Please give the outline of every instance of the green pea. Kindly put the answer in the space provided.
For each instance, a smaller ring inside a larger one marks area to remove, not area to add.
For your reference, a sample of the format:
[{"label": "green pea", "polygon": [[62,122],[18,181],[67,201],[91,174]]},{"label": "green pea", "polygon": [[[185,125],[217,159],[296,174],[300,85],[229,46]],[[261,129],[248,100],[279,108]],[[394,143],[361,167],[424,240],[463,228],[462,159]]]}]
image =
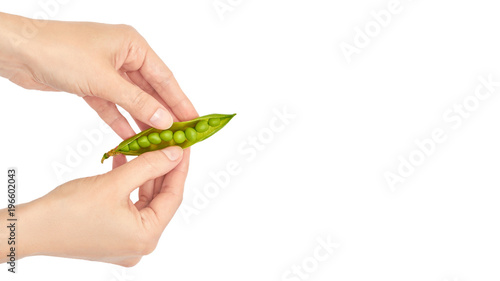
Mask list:
[{"label": "green pea", "polygon": [[137,140],[132,141],[134,142],[129,143],[129,148],[132,150],[136,151],[140,149],[140,147],[137,141]]},{"label": "green pea", "polygon": [[204,120],[202,120],[197,123],[195,127],[196,131],[201,133],[206,132],[209,128],[208,122]]},{"label": "green pea", "polygon": [[179,144],[184,142],[186,139],[185,133],[182,131],[176,131],[173,136],[175,142]]},{"label": "green pea", "polygon": [[188,140],[192,142],[196,141],[197,137],[197,133],[195,129],[190,127],[185,130],[185,135]]},{"label": "green pea", "polygon": [[137,141],[140,147],[146,148],[150,146],[151,144],[148,139],[147,136],[141,136]]},{"label": "green pea", "polygon": [[120,149],[121,151],[128,152],[130,151],[129,145],[126,145]]},{"label": "green pea", "polygon": [[213,127],[215,127],[219,125],[220,123],[220,118],[211,118],[208,120],[208,124]]},{"label": "green pea", "polygon": [[173,135],[172,131],[168,130],[165,130],[160,133],[160,138],[164,141],[168,142],[168,141],[172,140],[173,136]]},{"label": "green pea", "polygon": [[161,143],[161,139],[159,133],[155,133],[157,132],[149,134],[147,138],[148,138],[149,142],[151,142],[153,144],[159,144]]}]

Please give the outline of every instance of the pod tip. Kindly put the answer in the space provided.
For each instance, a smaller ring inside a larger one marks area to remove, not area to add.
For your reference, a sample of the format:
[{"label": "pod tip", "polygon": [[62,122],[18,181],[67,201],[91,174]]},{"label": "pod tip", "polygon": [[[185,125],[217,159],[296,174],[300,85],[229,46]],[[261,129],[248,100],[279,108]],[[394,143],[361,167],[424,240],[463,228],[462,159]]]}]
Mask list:
[{"label": "pod tip", "polygon": [[107,160],[109,157],[108,153],[105,153],[102,158],[101,161],[102,164],[106,158]]}]

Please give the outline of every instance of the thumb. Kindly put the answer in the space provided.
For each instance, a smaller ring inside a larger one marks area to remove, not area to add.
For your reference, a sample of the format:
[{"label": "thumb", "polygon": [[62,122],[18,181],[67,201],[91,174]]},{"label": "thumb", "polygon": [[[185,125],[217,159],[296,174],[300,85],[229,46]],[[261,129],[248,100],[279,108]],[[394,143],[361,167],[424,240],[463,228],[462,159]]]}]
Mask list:
[{"label": "thumb", "polygon": [[172,125],[173,119],[169,111],[157,100],[152,96],[137,86],[126,80],[117,73],[112,80],[111,87],[106,92],[104,98],[119,105],[132,115],[133,117],[150,126],[162,130],[167,129]]},{"label": "thumb", "polygon": [[182,159],[183,149],[178,146],[172,146],[159,151],[149,152],[141,155],[129,162],[124,164],[117,168],[105,174],[106,181],[109,181],[111,186],[118,186],[117,188],[123,189],[127,194],[129,193],[146,182],[157,178],[164,175],[176,167]]}]

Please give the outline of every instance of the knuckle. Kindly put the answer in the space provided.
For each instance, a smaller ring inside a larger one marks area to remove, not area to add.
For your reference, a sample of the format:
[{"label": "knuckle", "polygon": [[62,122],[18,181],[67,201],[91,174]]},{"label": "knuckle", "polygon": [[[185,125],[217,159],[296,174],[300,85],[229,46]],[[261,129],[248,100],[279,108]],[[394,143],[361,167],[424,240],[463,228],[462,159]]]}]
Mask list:
[{"label": "knuckle", "polygon": [[[99,100],[99,98],[95,97],[91,97],[91,99],[89,99],[93,106],[95,111],[99,114],[107,113],[113,109],[113,105],[108,101],[104,100]],[[117,107],[115,106],[114,106],[115,108]]]},{"label": "knuckle", "polygon": [[140,194],[139,197],[138,201],[148,203],[149,201],[149,197],[144,194]]},{"label": "knuckle", "polygon": [[156,83],[158,83],[159,84],[163,86],[161,87],[165,87],[169,84],[175,79],[174,76],[173,72],[169,69],[168,68],[162,71],[163,72],[160,79],[162,79]]},{"label": "knuckle", "polygon": [[174,75],[172,71],[168,68],[167,68],[162,71],[163,77],[164,82],[168,82],[174,79]]},{"label": "knuckle", "polygon": [[139,69],[146,54],[146,50],[142,44],[131,44],[128,51],[127,57],[127,61],[135,62],[135,68]]},{"label": "knuckle", "polygon": [[175,81],[175,78],[173,72],[167,67],[162,67],[157,63],[151,63],[150,66],[150,70],[151,68],[153,74],[149,78],[154,86],[165,90],[168,86],[168,85],[174,81]]},{"label": "knuckle", "polygon": [[169,202],[170,200],[171,204],[177,207],[179,207],[181,204],[184,198],[184,196],[183,192],[181,192],[175,191],[170,188],[167,187],[167,190],[170,190],[165,193],[167,193],[169,197]]},{"label": "knuckle", "polygon": [[123,37],[124,36],[132,42],[140,42],[145,43],[146,41],[142,36],[133,26],[125,24],[119,24],[118,27],[119,31]]},{"label": "knuckle", "polygon": [[160,163],[163,161],[161,161],[159,153],[153,153],[155,152],[151,153],[146,153],[142,155],[143,163],[142,163],[145,167],[146,170],[150,176],[150,179],[153,179],[156,175],[161,174]]},{"label": "knuckle", "polygon": [[134,97],[132,98],[130,106],[132,108],[138,112],[142,112],[146,107],[148,103],[149,98],[147,94],[143,91],[139,89],[136,93]]},{"label": "knuckle", "polygon": [[137,33],[138,33],[136,29],[132,26],[127,24],[118,24],[117,27],[122,31],[126,33],[132,34]]},{"label": "knuckle", "polygon": [[171,195],[173,199],[173,202],[178,206],[180,206],[182,202],[184,197],[183,194],[184,193],[175,192],[171,192]]}]

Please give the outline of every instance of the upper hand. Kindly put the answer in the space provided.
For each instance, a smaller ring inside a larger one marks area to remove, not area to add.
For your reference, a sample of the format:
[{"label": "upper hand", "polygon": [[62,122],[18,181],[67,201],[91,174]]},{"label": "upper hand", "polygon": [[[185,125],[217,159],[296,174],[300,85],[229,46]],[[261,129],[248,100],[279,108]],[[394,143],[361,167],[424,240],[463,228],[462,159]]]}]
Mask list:
[{"label": "upper hand", "polygon": [[[172,73],[139,33],[130,26],[80,22],[69,22],[47,21],[43,27],[39,29],[33,38],[22,41],[13,53],[17,54],[19,66],[1,74],[20,86],[31,89],[66,91],[82,97],[116,133],[125,139],[135,134],[125,117],[118,111],[116,105],[120,105],[136,119],[149,126],[159,129],[168,129],[173,122],[172,113],[180,120],[186,120],[198,117],[194,107],[179,86]],[[37,21],[20,17],[0,14],[7,25],[11,22],[12,30],[23,25],[23,21]]]}]

